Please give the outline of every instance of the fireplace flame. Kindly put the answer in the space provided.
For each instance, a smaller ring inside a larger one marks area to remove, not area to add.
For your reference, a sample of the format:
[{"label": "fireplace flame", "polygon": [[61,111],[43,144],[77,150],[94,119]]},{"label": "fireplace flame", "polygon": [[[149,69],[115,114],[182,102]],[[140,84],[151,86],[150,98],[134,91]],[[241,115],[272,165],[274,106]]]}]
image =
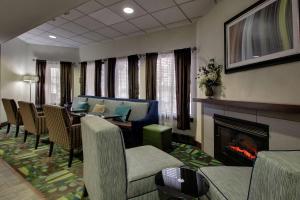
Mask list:
[{"label": "fireplace flame", "polygon": [[230,150],[240,153],[247,158],[252,160],[256,159],[256,155],[254,155],[248,151],[237,146],[231,146],[230,144],[229,148]]}]

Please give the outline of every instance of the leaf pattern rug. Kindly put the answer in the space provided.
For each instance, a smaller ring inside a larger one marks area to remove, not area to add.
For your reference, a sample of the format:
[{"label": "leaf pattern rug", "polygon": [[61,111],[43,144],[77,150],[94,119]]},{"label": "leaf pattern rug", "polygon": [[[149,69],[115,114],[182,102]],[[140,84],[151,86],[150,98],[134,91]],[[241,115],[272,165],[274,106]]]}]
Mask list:
[{"label": "leaf pattern rug", "polygon": [[[83,188],[83,163],[78,158],[74,158],[73,163],[71,168],[68,168],[67,164],[68,160],[68,152],[56,145],[55,144],[54,149],[51,159],[48,156],[49,145],[40,142],[37,150],[34,149],[35,137],[31,135],[29,135],[25,144],[23,142],[23,136],[22,131],[16,139],[14,136],[14,128],[12,128],[10,134],[6,135],[5,127],[0,130],[0,157],[10,165],[38,190],[42,192],[47,199],[52,200],[77,200],[81,199]],[[221,165],[221,163],[217,161],[196,147],[190,145],[175,143],[173,143],[175,149],[170,154],[182,161],[188,167],[195,170],[203,166],[212,166]]]}]

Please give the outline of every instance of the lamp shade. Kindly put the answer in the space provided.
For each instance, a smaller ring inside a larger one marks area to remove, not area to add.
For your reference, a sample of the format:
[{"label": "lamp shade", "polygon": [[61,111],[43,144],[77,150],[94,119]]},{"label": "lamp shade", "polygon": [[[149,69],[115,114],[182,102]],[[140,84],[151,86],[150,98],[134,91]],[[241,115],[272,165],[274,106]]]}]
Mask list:
[{"label": "lamp shade", "polygon": [[24,75],[23,78],[24,83],[25,82],[36,83],[39,81],[39,77],[35,75]]}]

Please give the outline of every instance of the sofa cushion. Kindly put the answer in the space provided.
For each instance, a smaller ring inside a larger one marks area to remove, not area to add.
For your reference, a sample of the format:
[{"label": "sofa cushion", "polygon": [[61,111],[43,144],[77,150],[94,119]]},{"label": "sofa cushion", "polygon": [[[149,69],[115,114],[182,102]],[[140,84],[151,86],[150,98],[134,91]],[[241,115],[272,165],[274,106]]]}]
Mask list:
[{"label": "sofa cushion", "polygon": [[209,182],[210,188],[208,194],[207,192],[208,199],[225,200],[225,199],[236,200],[245,200],[247,199],[250,180],[252,169],[252,167],[240,167],[218,166],[216,167],[204,167],[199,169],[200,173],[204,175]]},{"label": "sofa cushion", "polygon": [[88,98],[88,102],[90,106],[88,112],[92,112],[96,104],[104,104],[104,100],[102,99],[92,98]]},{"label": "sofa cushion", "polygon": [[131,113],[128,119],[130,121],[137,121],[142,119],[145,118],[148,112],[148,110],[149,104],[146,102],[136,102],[124,101],[124,104],[130,106],[131,108]]},{"label": "sofa cushion", "polygon": [[116,107],[123,104],[123,103],[124,102],[110,99],[105,99],[104,102],[104,104],[106,108],[106,113],[108,113],[113,114],[115,111]]},{"label": "sofa cushion", "polygon": [[152,191],[156,189],[155,180],[155,175],[160,171],[165,168],[172,167],[178,167],[183,166],[183,163],[178,160],[170,155],[152,146],[142,146],[126,150],[127,172],[128,180],[128,198],[130,198],[144,194]]},{"label": "sofa cushion", "polygon": [[85,97],[74,97],[73,100],[72,104],[72,108],[77,108],[78,107],[78,103],[81,102],[87,102],[87,98]]}]

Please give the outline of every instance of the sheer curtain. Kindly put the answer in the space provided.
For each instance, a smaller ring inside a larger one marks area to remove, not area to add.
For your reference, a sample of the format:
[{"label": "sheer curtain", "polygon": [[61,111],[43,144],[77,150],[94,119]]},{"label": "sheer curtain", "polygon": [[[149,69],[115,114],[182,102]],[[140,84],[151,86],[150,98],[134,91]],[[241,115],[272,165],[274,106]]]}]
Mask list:
[{"label": "sheer curtain", "polygon": [[85,94],[90,96],[94,96],[95,94],[95,62],[89,62],[87,63],[86,72],[86,89]]},{"label": "sheer curtain", "polygon": [[156,90],[157,99],[159,102],[159,112],[160,124],[163,124],[171,126],[171,127],[176,126],[176,122],[174,119],[176,116],[176,99],[175,66],[175,60],[174,53],[168,53],[164,54],[159,54],[157,60],[157,92]]},{"label": "sheer curtain", "polygon": [[102,64],[101,79],[101,95],[102,97],[106,97],[108,96],[107,89],[107,61],[104,61],[104,64]]},{"label": "sheer curtain", "polygon": [[139,59],[139,76],[138,74],[139,78],[139,99],[146,99],[146,78],[145,74],[146,70],[146,58],[145,56],[141,56]]},{"label": "sheer curtain", "polygon": [[45,102],[46,104],[59,105],[60,103],[60,64],[59,62],[47,61],[46,67],[45,80]]},{"label": "sheer curtain", "polygon": [[117,58],[115,70],[115,97],[118,98],[128,98],[129,96],[128,77],[128,61],[127,57],[123,58]]}]

